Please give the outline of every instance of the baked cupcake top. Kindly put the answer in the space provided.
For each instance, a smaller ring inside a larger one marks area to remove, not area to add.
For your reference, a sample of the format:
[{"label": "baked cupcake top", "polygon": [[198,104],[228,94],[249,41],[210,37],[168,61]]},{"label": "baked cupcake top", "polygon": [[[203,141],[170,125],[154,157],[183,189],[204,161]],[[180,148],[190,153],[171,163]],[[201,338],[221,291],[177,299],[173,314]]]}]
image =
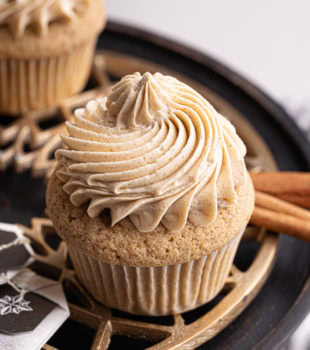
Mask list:
[{"label": "baked cupcake top", "polygon": [[89,0],[0,0],[0,25],[8,27],[14,37],[21,37],[24,33],[26,28],[30,27],[37,33],[41,35],[46,34],[50,23],[62,20],[73,20],[75,16],[84,11],[88,5]]},{"label": "baked cupcake top", "polygon": [[99,32],[103,29],[106,19],[102,0],[0,0],[0,58],[16,58],[20,59],[25,58],[47,57],[70,52],[76,47],[78,47],[86,42],[94,41]]},{"label": "baked cupcake top", "polygon": [[75,206],[80,206],[87,203],[87,212],[90,217],[96,217],[106,208],[110,209],[113,226],[127,216],[139,231],[146,232],[153,231],[160,223],[172,232],[182,230],[187,222],[195,226],[203,227],[215,221],[219,208],[232,205],[237,199],[237,188],[246,182],[246,171],[244,160],[246,149],[231,123],[217,112],[202,96],[188,86],[174,78],[157,73],[153,75],[136,73],[125,77],[115,85],[107,98],[90,101],[85,108],[76,110],[74,123],[67,123],[69,136],[63,136],[64,148],[57,151],[56,156],[59,163],[57,176],[64,184],[63,188]]}]

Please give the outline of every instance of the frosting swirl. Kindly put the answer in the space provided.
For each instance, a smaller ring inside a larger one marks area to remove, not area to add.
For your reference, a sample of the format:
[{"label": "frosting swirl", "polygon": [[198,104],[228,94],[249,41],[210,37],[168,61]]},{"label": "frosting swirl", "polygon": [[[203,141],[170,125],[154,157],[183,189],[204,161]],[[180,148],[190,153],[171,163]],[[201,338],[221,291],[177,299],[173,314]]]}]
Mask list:
[{"label": "frosting swirl", "polygon": [[50,23],[57,20],[72,20],[77,14],[82,12],[88,4],[89,0],[0,0],[0,25],[7,25],[11,31],[14,37],[21,37],[28,26],[42,35],[46,34]]},{"label": "frosting swirl", "polygon": [[218,207],[228,205],[237,199],[236,187],[245,182],[246,172],[244,161],[246,149],[231,123],[217,112],[202,96],[188,86],[169,76],[134,73],[125,77],[113,87],[110,95],[106,98],[90,101],[86,107],[75,111],[74,123],[67,122],[68,136],[63,136],[64,148],[57,151],[56,156],[59,163],[57,175],[64,184],[64,191],[70,195],[71,201],[76,207],[89,202],[87,211],[89,216],[94,217],[98,215],[106,208],[110,208],[113,225],[128,216],[139,231],[144,232],[152,231],[161,223],[169,230],[177,231],[182,229],[188,221],[195,225],[205,226],[215,220]]}]

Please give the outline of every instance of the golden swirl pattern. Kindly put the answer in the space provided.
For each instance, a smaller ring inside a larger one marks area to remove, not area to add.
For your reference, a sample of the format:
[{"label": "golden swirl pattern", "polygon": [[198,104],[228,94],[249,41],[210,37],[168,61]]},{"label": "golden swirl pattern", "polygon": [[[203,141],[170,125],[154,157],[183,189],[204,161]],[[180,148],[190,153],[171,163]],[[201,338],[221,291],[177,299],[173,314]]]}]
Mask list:
[{"label": "golden swirl pattern", "polygon": [[113,225],[128,216],[139,231],[143,232],[152,231],[161,223],[169,230],[180,231],[188,221],[197,226],[205,226],[214,221],[218,207],[228,205],[237,199],[236,187],[245,182],[246,172],[244,161],[246,149],[230,122],[222,116],[199,94],[188,86],[174,78],[157,73],[153,75],[136,73],[125,77],[115,85],[107,98],[90,101],[85,108],[76,110],[74,123],[67,123],[69,136],[63,136],[64,148],[57,151],[56,156],[59,163],[57,175],[64,183],[64,189],[70,196],[71,201],[76,207],[88,203],[88,213],[92,218],[98,215],[106,208],[110,208]]},{"label": "golden swirl pattern", "polygon": [[50,23],[57,20],[71,20],[75,17],[77,13],[80,13],[85,10],[86,4],[87,6],[90,0],[0,0],[0,26],[4,25],[8,26],[14,37],[21,37],[27,27],[30,27],[37,32],[42,35],[46,34]]}]

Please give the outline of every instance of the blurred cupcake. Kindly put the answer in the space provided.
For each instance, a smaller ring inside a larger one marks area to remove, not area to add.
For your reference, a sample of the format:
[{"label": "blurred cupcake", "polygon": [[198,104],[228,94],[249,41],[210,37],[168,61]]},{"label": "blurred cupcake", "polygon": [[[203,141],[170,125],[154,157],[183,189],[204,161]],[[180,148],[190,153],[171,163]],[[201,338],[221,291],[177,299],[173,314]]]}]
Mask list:
[{"label": "blurred cupcake", "polygon": [[97,36],[104,26],[105,18],[102,0],[0,0],[0,113],[17,114],[31,110],[44,108],[53,105],[83,89],[89,75]]},{"label": "blurred cupcake", "polygon": [[183,312],[201,305],[215,297],[223,286],[231,267],[238,244],[251,215],[254,204],[253,188],[244,163],[246,149],[230,122],[222,116],[200,95],[188,86],[169,76],[136,73],[125,77],[115,85],[107,98],[89,102],[85,109],[76,110],[74,123],[67,123],[69,136],[63,136],[64,148],[57,151],[58,167],[49,182],[47,190],[47,206],[50,217],[58,233],[67,243],[72,261],[80,280],[97,300],[111,307],[132,313],[150,315],[163,315]]}]

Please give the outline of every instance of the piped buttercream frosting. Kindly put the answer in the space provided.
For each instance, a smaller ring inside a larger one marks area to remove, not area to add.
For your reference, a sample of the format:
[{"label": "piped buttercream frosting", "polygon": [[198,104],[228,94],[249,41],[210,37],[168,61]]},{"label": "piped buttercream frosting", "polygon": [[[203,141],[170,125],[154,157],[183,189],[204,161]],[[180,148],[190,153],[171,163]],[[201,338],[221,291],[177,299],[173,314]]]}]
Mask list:
[{"label": "piped buttercream frosting", "polygon": [[216,111],[209,102],[189,86],[170,76],[135,73],[124,77],[121,81],[114,85],[108,97],[88,102],[85,108],[76,109],[73,122],[67,122],[68,136],[62,136],[64,147],[56,152],[58,163],[57,175],[64,184],[63,188],[70,196],[71,202],[76,206],[87,204],[88,216],[97,217],[104,209],[109,208],[113,225],[128,216],[137,229],[142,232],[153,231],[161,222],[168,230],[179,231],[189,222],[194,225],[205,226],[215,221],[219,207],[228,206],[237,200],[237,187],[246,181],[246,170],[244,160],[246,149],[231,123]]}]

